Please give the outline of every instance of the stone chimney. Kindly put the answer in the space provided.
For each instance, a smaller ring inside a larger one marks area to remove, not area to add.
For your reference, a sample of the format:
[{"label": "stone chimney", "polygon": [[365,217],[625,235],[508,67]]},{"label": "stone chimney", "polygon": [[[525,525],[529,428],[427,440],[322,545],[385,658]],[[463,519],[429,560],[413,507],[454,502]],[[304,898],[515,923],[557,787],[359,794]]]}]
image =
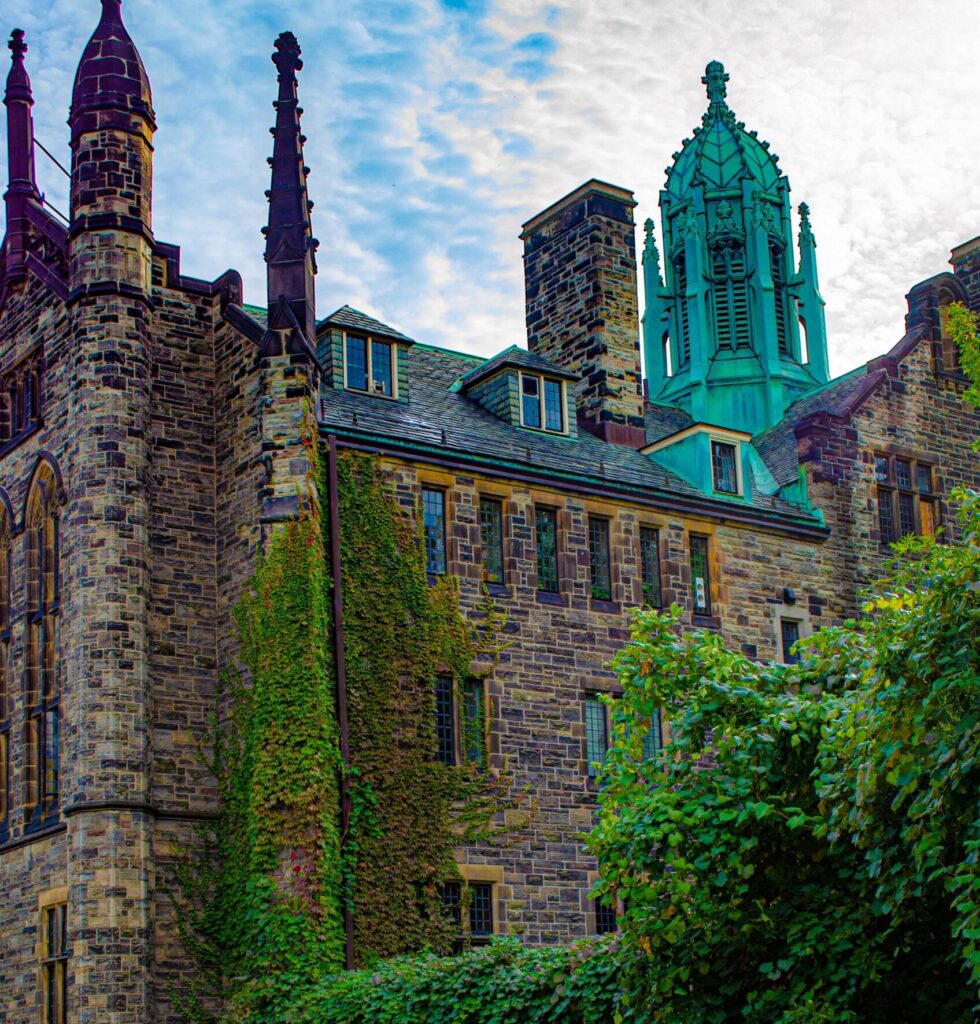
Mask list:
[{"label": "stone chimney", "polygon": [[980,236],[963,243],[952,250],[950,260],[955,276],[966,290],[968,306],[975,311],[980,311]]},{"label": "stone chimney", "polygon": [[645,444],[638,322],[637,282],[633,212],[636,204],[631,191],[592,179],[523,225],[527,329],[529,350],[577,374],[576,401],[580,425],[608,441],[638,448]]}]

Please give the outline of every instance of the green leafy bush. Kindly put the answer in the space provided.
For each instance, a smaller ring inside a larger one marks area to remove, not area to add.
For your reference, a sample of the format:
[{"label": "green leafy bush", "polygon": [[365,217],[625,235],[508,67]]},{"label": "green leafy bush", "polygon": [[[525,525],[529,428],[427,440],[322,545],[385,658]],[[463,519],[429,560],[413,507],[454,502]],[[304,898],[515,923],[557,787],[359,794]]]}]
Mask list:
[{"label": "green leafy bush", "polygon": [[[896,570],[859,624],[824,630],[805,641],[800,666],[761,665],[726,649],[719,636],[677,630],[679,609],[637,616],[631,641],[614,662],[625,692],[613,709],[615,740],[602,778],[601,817],[591,839],[607,891],[625,901],[623,948],[624,1019],[672,1022],[966,1022],[976,1020],[980,966],[980,497],[962,494],[963,543],[956,547],[909,539],[896,547]],[[658,759],[642,760],[642,737],[658,708],[672,724],[670,745]]]}]

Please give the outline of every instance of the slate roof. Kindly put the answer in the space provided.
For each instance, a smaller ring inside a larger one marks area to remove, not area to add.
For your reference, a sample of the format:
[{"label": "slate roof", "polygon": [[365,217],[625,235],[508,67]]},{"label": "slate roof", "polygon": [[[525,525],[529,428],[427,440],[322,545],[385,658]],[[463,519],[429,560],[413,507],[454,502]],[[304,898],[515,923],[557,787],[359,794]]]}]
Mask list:
[{"label": "slate roof", "polygon": [[576,439],[516,427],[499,419],[452,386],[458,378],[482,367],[486,360],[417,344],[408,352],[409,403],[403,403],[325,386],[321,394],[321,429],[361,444],[408,451],[437,458],[453,458],[473,464],[570,481],[590,488],[615,490],[627,496],[672,498],[717,514],[760,514],[799,526],[820,529],[818,521],[786,501],[756,493],[751,501],[706,496],[693,486],[633,449],[606,442],[582,430]]},{"label": "slate roof", "polygon": [[647,444],[653,444],[671,435],[679,432],[693,425],[693,419],[687,412],[677,407],[654,402],[646,402],[644,416],[647,439]]},{"label": "slate roof", "polygon": [[526,349],[514,345],[490,359],[483,362],[465,374],[459,381],[459,390],[465,391],[480,381],[488,378],[504,368],[518,368],[559,377],[569,380],[578,380],[578,376],[564,368],[557,365]]},{"label": "slate roof", "polygon": [[845,418],[886,378],[886,371],[863,365],[800,397],[790,405],[783,419],[753,438],[753,444],[780,486],[790,484],[798,480],[799,466],[795,428],[811,417],[821,414]]},{"label": "slate roof", "polygon": [[413,340],[390,326],[386,325],[364,313],[349,306],[345,305],[318,323],[318,330],[330,325],[344,329],[351,329],[374,335],[390,338],[403,343],[414,344]]}]

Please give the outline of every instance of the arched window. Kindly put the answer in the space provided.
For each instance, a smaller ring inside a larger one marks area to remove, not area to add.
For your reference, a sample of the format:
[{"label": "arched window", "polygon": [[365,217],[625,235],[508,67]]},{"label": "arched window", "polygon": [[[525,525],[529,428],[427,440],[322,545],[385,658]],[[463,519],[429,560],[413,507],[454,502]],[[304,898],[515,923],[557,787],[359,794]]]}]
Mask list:
[{"label": "arched window", "polygon": [[685,255],[679,254],[674,262],[675,291],[677,310],[677,327],[679,335],[679,368],[688,365],[690,358],[689,314],[687,296],[687,272]]},{"label": "arched window", "polygon": [[745,254],[744,246],[737,239],[727,239],[712,250],[712,274],[714,285],[717,339],[718,348],[734,350],[749,347],[750,343]]},{"label": "arched window", "polygon": [[774,288],[774,296],[775,316],[778,350],[781,355],[791,355],[789,337],[787,329],[787,312],[786,307],[787,301],[786,278],[784,262],[784,249],[778,245],[770,242],[771,272]]},{"label": "arched window", "polygon": [[962,373],[959,348],[951,336],[948,328],[949,314],[949,305],[955,300],[949,291],[942,291],[938,297],[940,332],[941,369],[950,373]]},{"label": "arched window", "polygon": [[11,763],[10,740],[10,721],[12,713],[12,695],[10,691],[10,672],[9,667],[10,645],[11,571],[12,563],[10,518],[5,506],[0,503],[0,842],[8,836],[10,820],[10,773]]},{"label": "arched window", "polygon": [[36,472],[27,503],[25,519],[27,546],[26,699],[28,720],[26,730],[26,783],[25,808],[31,823],[45,822],[57,811],[60,796],[58,640],[59,580],[59,523],[57,507],[57,482],[51,466],[44,460]]}]

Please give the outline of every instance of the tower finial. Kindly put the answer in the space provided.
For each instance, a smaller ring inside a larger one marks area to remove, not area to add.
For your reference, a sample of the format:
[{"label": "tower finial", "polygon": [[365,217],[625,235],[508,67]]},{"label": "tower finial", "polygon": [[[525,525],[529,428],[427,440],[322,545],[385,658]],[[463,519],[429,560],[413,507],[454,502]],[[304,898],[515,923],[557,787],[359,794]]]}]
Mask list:
[{"label": "tower finial", "polygon": [[101,20],[105,24],[122,24],[121,0],[102,0],[103,11]]},{"label": "tower finial", "polygon": [[312,236],[310,211],[313,205],[308,199],[306,178],[308,174],[303,155],[305,137],[301,134],[297,74],[303,67],[299,43],[292,32],[283,32],[276,41],[272,60],[278,71],[278,98],[275,104],[277,122],[272,130],[274,138],[271,185],[267,194],[269,202],[269,220],[265,229],[270,331],[292,331],[298,326],[303,336],[303,344],[310,345],[315,337],[315,309],[314,286],[316,241]]},{"label": "tower finial", "polygon": [[726,106],[727,89],[726,84],[731,76],[725,72],[724,65],[718,61],[712,61],[706,66],[705,74],[700,81],[707,86],[707,94],[711,105],[716,105]]},{"label": "tower finial", "polygon": [[10,192],[37,195],[34,161],[33,121],[31,111],[34,103],[30,79],[25,64],[25,56],[28,51],[24,30],[14,29],[8,44],[12,57],[12,63],[7,79],[4,100],[7,110],[8,183]]},{"label": "tower finial", "polygon": [[806,243],[815,244],[810,219],[810,209],[807,203],[801,202],[798,208],[798,212],[800,216],[800,220],[799,241],[801,246]]}]

